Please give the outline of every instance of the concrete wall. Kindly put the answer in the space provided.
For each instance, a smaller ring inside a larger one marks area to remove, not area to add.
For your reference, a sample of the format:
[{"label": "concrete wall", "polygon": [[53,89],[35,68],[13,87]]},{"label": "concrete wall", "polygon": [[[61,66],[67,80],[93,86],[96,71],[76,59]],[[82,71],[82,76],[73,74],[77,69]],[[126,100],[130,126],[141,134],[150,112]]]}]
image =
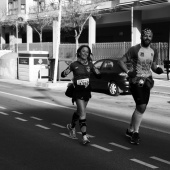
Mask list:
[{"label": "concrete wall", "polygon": [[0,57],[4,55],[5,54],[12,52],[11,50],[0,50]]},{"label": "concrete wall", "polygon": [[17,59],[18,55],[17,53],[13,53],[6,50],[2,50],[0,54],[2,54],[2,51],[4,51],[4,54],[6,51],[6,54],[2,55],[0,55],[0,78],[9,79],[17,79]]}]

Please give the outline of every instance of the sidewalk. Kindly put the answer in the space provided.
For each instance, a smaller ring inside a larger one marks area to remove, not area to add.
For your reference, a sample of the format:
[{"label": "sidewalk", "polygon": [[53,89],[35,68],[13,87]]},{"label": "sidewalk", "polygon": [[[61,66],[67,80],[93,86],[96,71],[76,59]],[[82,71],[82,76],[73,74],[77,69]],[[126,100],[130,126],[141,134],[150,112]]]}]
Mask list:
[{"label": "sidewalk", "polygon": [[33,82],[27,81],[15,79],[1,79],[0,77],[0,82],[5,82],[13,84],[23,85],[24,86],[35,87],[46,88],[60,90],[65,90],[67,87],[68,83],[72,82],[70,81],[58,81],[55,83],[50,82],[52,81],[46,82],[41,81]]},{"label": "sidewalk", "polygon": [[[164,73],[160,75],[159,75],[153,72],[152,71],[153,78],[156,79],[161,80],[168,81],[167,76],[168,75]],[[170,75],[169,73],[169,77],[170,79]],[[170,81],[170,80],[169,79],[169,81]]]},{"label": "sidewalk", "polygon": [[[46,82],[41,81],[33,82],[26,81],[15,79],[1,79],[0,77],[0,82],[7,82],[13,84],[19,84],[24,86],[37,87],[47,88],[52,89],[61,90],[65,90],[67,87],[68,83],[72,82],[70,81],[58,81],[55,83],[50,82],[52,81]],[[168,86],[170,87],[170,80],[167,80],[167,75],[165,74],[158,75],[154,73],[153,72],[153,77],[155,81],[155,85]]]}]

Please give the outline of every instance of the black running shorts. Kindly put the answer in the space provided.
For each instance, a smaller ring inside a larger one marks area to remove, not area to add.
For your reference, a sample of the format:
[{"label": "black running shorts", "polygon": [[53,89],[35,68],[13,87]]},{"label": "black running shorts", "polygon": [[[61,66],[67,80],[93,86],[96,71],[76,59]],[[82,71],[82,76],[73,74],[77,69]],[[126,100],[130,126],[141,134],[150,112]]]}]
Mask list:
[{"label": "black running shorts", "polygon": [[133,97],[135,101],[136,105],[146,104],[147,105],[149,101],[150,95],[150,89],[145,87],[146,86],[141,87],[137,86],[139,85],[137,84],[130,83],[130,90]]},{"label": "black running shorts", "polygon": [[75,85],[75,89],[73,95],[73,101],[76,101],[76,99],[80,99],[85,101],[89,101],[89,100],[91,97],[91,88],[89,84],[88,87],[84,88],[86,87],[83,85]]}]

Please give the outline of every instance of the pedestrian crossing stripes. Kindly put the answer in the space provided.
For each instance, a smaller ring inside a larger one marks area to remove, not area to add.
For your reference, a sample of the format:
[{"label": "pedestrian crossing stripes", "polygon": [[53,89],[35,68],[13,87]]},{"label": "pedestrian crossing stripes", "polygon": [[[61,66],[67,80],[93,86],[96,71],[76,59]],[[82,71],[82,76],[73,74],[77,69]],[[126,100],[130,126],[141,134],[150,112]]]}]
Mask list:
[{"label": "pedestrian crossing stripes", "polygon": [[112,143],[108,143],[110,144],[118,147],[126,150],[130,150],[131,148],[123,146],[123,145],[118,144],[111,142]]},{"label": "pedestrian crossing stripes", "polygon": [[165,163],[170,165],[170,161],[165,160],[154,156],[150,157],[150,158],[164,163]]},{"label": "pedestrian crossing stripes", "polygon": [[[134,158],[129,160],[132,161],[135,163],[137,163],[144,166],[148,168],[155,169],[159,168],[159,167],[149,163],[149,162],[145,162],[141,160]],[[111,152],[113,151],[112,148],[110,149],[106,147],[100,146],[102,145],[93,144],[89,144],[89,146],[91,146],[95,148],[99,149],[106,152]],[[170,161],[154,156],[150,156],[149,158],[159,162],[159,163],[163,163],[169,165],[170,165]],[[131,150],[132,148],[124,146],[120,144],[112,142],[108,143],[108,144],[113,146],[114,147],[122,148],[123,149],[127,150]],[[64,129],[66,128],[66,127],[56,123],[51,123],[51,125]],[[38,127],[46,130],[47,130],[51,128],[38,124],[34,125]],[[29,120],[19,117],[15,117],[15,119],[25,122]],[[70,138],[70,135],[69,135],[65,133],[60,133],[60,135]],[[29,117],[36,120],[43,120],[43,119],[33,116]],[[25,114],[17,111],[11,111],[14,113],[19,114],[21,114],[19,115],[23,114]],[[1,115],[9,115],[9,114],[4,112],[0,112]],[[93,136],[88,134],[89,137],[93,138],[96,136]],[[81,135],[81,132],[77,132],[77,133]],[[0,108],[1,109],[4,109],[2,108],[1,107],[0,105]],[[73,139],[77,139],[79,138],[75,138]],[[149,161],[149,159],[147,160]]]},{"label": "pedestrian crossing stripes", "polygon": [[51,123],[52,125],[60,128],[66,128],[66,127],[55,123]]},{"label": "pedestrian crossing stripes", "polygon": [[22,113],[17,111],[12,111],[13,113],[20,114],[20,115],[24,113]]},{"label": "pedestrian crossing stripes", "polygon": [[89,144],[94,147],[102,150],[108,152],[112,152],[112,150],[101,146],[96,144]]},{"label": "pedestrian crossing stripes", "polygon": [[137,159],[130,159],[130,160],[145,166],[150,168],[152,169],[156,169],[159,168],[155,166],[150,164]]},{"label": "pedestrian crossing stripes", "polygon": [[7,113],[1,112],[0,113],[0,114],[5,115],[9,115]]},{"label": "pedestrian crossing stripes", "polygon": [[6,108],[2,106],[0,106],[0,109],[4,109],[5,111]]},{"label": "pedestrian crossing stripes", "polygon": [[60,135],[73,139],[79,139],[77,138],[71,138],[70,135],[64,133],[60,133]]},{"label": "pedestrian crossing stripes", "polygon": [[22,118],[16,117],[14,118],[21,121],[29,121],[27,120]]},{"label": "pedestrian crossing stripes", "polygon": [[43,120],[37,117],[31,116],[30,118],[37,120],[41,121],[39,120]]},{"label": "pedestrian crossing stripes", "polygon": [[47,127],[42,125],[36,124],[35,126],[39,127],[43,129],[47,129],[45,130],[51,129]]}]

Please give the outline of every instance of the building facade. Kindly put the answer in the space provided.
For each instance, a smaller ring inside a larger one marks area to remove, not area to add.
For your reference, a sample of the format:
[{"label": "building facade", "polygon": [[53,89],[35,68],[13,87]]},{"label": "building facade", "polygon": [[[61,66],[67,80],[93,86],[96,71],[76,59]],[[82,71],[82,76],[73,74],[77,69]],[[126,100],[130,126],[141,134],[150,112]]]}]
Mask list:
[{"label": "building facade", "polygon": [[[88,43],[92,48],[92,44],[98,43],[113,42],[131,42],[132,46],[140,42],[140,35],[141,29],[145,27],[149,27],[153,30],[154,34],[154,42],[170,42],[170,0],[109,0],[100,4],[97,9],[101,13],[101,17],[98,20],[93,17],[90,18],[88,23],[80,38],[80,43]],[[32,15],[38,7],[43,14],[44,7],[49,7],[51,3],[57,4],[57,1],[53,0],[6,0],[7,11],[8,17],[12,18],[23,18],[24,21],[29,20]],[[10,27],[1,27],[0,32],[1,38],[1,44],[9,43],[10,44],[15,43],[17,37],[17,42],[22,43],[28,42],[26,43],[38,42],[38,39],[30,26],[26,25],[24,31],[20,32],[18,36],[16,35],[16,31],[11,29]],[[46,29],[43,36],[44,37],[43,41],[47,41],[52,42],[52,30]],[[60,36],[63,43],[75,43],[73,37]],[[89,0],[82,0],[84,4],[89,4],[92,2]],[[68,0],[62,2],[65,4],[68,3]]]}]

